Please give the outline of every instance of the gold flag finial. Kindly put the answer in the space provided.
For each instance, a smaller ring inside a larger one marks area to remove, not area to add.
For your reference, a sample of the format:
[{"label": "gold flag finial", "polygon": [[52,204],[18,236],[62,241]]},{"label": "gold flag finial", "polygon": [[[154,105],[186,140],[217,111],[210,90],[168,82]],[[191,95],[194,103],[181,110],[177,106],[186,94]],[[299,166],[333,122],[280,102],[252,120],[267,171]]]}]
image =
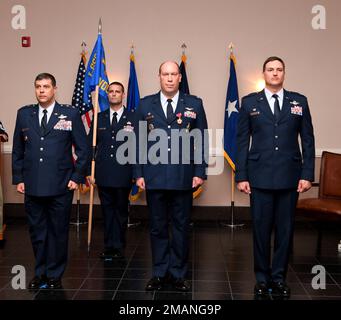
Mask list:
[{"label": "gold flag finial", "polygon": [[234,43],[233,45],[232,41],[229,45],[230,53],[233,54]]},{"label": "gold flag finial", "polygon": [[98,29],[98,33],[101,34],[102,32],[102,21],[100,17],[99,22]]},{"label": "gold flag finial", "polygon": [[182,54],[185,55],[185,50],[186,52],[187,47],[185,43],[184,42],[181,46],[182,50]]}]

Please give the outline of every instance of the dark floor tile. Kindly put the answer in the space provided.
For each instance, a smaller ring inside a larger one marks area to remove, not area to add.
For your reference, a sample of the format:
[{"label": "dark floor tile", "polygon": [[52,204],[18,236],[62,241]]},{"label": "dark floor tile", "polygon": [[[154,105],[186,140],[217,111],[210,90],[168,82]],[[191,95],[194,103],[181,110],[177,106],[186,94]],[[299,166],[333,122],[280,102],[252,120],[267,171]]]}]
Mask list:
[{"label": "dark floor tile", "polygon": [[177,300],[175,301],[184,300],[192,300],[192,293],[187,293],[169,292],[165,292],[159,291],[155,293],[154,301],[155,300]]},{"label": "dark floor tile", "polygon": [[123,291],[144,291],[147,281],[145,280],[129,280],[123,279],[120,283],[118,289],[118,290]]},{"label": "dark floor tile", "polygon": [[112,300],[112,299],[114,295],[115,291],[104,291],[96,290],[98,291],[84,290],[80,290],[73,296],[73,300]]},{"label": "dark floor tile", "polygon": [[326,264],[331,265],[333,264],[341,266],[341,255],[336,255],[338,256],[333,255],[335,256],[331,256],[325,257],[327,256],[321,256],[317,257],[318,262],[323,265]]},{"label": "dark floor tile", "polygon": [[72,269],[75,268],[85,268],[90,269],[97,265],[99,261],[97,260],[99,259],[73,259],[69,261],[67,267]]},{"label": "dark floor tile", "polygon": [[152,275],[152,271],[151,268],[145,268],[147,269],[141,268],[139,269],[126,269],[126,270],[123,277],[125,279],[150,279]]},{"label": "dark floor tile", "polygon": [[129,264],[129,268],[133,269],[134,268],[151,268],[152,266],[152,260],[150,259],[132,259]]},{"label": "dark floor tile", "polygon": [[323,265],[325,268],[327,272],[334,274],[341,274],[341,265],[331,264],[329,265]]},{"label": "dark floor tile", "polygon": [[192,286],[193,291],[196,292],[204,292],[223,293],[230,293],[230,290],[228,282],[214,281],[193,281]]},{"label": "dark floor tile", "polygon": [[290,261],[289,259],[289,264],[305,264],[314,265],[319,263],[319,262],[316,257],[312,256],[291,256]]},{"label": "dark floor tile", "polygon": [[108,269],[99,268],[94,268],[91,272],[90,271],[89,278],[113,278],[120,279],[122,276],[124,272],[124,269],[112,269],[106,268]]},{"label": "dark floor tile", "polygon": [[336,285],[326,285],[326,289],[316,289],[318,290],[313,289],[311,285],[307,284],[305,284],[303,285],[307,292],[311,297],[316,296],[341,296],[341,290],[340,286]]},{"label": "dark floor tile", "polygon": [[39,291],[34,298],[34,300],[71,300],[74,295],[77,291],[78,290],[39,290]]},{"label": "dark floor tile", "polygon": [[253,272],[243,272],[231,271],[233,272],[228,272],[229,281],[242,282],[256,282],[255,277]]},{"label": "dark floor tile", "polygon": [[128,264],[128,260],[126,259],[119,259],[105,260],[101,259],[96,266],[96,268],[100,268],[101,267],[105,269],[124,269],[126,268]]},{"label": "dark floor tile", "polygon": [[299,295],[291,294],[290,298],[288,299],[291,300],[311,300],[310,296],[306,294],[307,295]]},{"label": "dark floor tile", "polygon": [[199,292],[193,292],[193,300],[231,300],[232,298],[231,294],[217,293]]},{"label": "dark floor tile", "polygon": [[235,293],[237,294],[233,294],[233,300],[255,300],[254,294],[241,294]]},{"label": "dark floor tile", "polygon": [[84,278],[68,278],[64,277],[63,279],[62,277],[62,285],[64,289],[69,290],[74,290],[79,289],[84,281]]},{"label": "dark floor tile", "polygon": [[312,269],[316,264],[312,264],[313,263],[309,264],[290,264],[290,268],[291,267],[293,271],[301,273],[311,273]]},{"label": "dark floor tile", "polygon": [[226,265],[228,272],[239,271],[237,272],[242,272],[244,271],[253,273],[253,264],[249,264],[243,263],[245,264],[237,263],[239,264],[233,263],[227,263]]},{"label": "dark floor tile", "polygon": [[66,268],[64,275],[64,277],[75,278],[79,277],[84,278],[88,277],[89,273],[91,272],[92,268]]},{"label": "dark floor tile", "polygon": [[200,269],[198,270],[196,270],[192,273],[194,273],[194,280],[204,280],[223,281],[228,281],[227,274],[226,272],[205,271]]},{"label": "dark floor tile", "polygon": [[341,274],[330,274],[330,276],[337,284],[341,285]]},{"label": "dark floor tile", "polygon": [[[301,282],[304,284],[311,284],[313,279],[316,275],[317,274],[307,273],[296,273],[296,274],[300,281]],[[334,280],[334,276],[333,279],[330,275],[326,274],[326,284],[337,284]],[[340,274],[340,278],[341,280],[341,276]]]},{"label": "dark floor tile", "polygon": [[116,290],[119,280],[117,279],[100,279],[90,278],[85,280],[80,289],[81,290],[100,290],[102,291],[107,290],[109,291]]},{"label": "dark floor tile", "polygon": [[154,296],[154,292],[150,292],[142,291],[144,292],[134,291],[117,291],[114,297],[114,300],[153,300]]},{"label": "dark floor tile", "polygon": [[230,284],[231,290],[233,295],[238,294],[253,294],[253,292],[255,284],[254,282],[237,282],[231,281]]},{"label": "dark floor tile", "polygon": [[32,292],[28,290],[22,290],[4,289],[0,291],[0,301],[3,300],[33,300],[37,293],[38,292]]},{"label": "dark floor tile", "polygon": [[314,300],[330,300],[328,301],[335,300],[341,300],[341,296],[312,296],[311,299]]},{"label": "dark floor tile", "polygon": [[0,277],[0,291],[3,288],[8,286],[9,285],[10,285],[12,278],[10,277]]}]

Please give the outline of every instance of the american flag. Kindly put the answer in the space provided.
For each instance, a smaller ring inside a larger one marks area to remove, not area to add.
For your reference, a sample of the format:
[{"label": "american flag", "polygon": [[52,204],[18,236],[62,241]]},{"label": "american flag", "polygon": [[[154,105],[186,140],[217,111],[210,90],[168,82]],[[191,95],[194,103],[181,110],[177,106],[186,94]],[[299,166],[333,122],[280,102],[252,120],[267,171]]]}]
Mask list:
[{"label": "american flag", "polygon": [[86,104],[83,100],[84,82],[86,69],[85,65],[86,61],[85,53],[82,53],[81,59],[79,65],[75,86],[72,99],[72,105],[78,109],[80,113],[85,129],[88,135],[90,129],[93,115],[93,111],[92,98],[90,93],[88,96],[88,100]]}]

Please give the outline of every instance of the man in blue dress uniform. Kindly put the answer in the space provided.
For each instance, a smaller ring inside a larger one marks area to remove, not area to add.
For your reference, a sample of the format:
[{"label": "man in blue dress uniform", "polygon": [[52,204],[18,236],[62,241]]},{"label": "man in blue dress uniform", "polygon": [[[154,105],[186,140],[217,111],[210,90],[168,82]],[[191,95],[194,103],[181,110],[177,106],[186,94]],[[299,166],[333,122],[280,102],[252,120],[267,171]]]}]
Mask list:
[{"label": "man in blue dress uniform", "polygon": [[[298,194],[309,190],[314,179],[314,170],[315,152],[313,128],[307,98],[299,93],[283,90],[285,71],[285,65],[282,59],[278,57],[270,57],[263,63],[263,72],[266,88],[260,92],[250,94],[242,99],[237,135],[236,180],[238,189],[250,195],[250,199],[254,236],[254,269],[257,282],[254,291],[255,295],[261,297],[267,295],[270,290],[274,296],[290,297],[290,289],[285,282],[293,233],[294,217]],[[271,263],[271,232],[275,229],[274,250]],[[299,144],[299,135],[301,141],[302,153]]]},{"label": "man in blue dress uniform", "polygon": [[[127,110],[123,105],[123,101],[125,94],[123,85],[119,82],[112,82],[108,88],[108,99],[110,104],[110,108],[98,114],[97,145],[95,160],[96,160],[95,181],[98,187],[98,191],[104,220],[104,250],[101,254],[101,258],[106,260],[123,257],[123,251],[126,241],[125,237],[126,233],[128,217],[128,201],[132,183],[132,157],[135,153],[135,146],[131,137],[134,133],[134,112]],[[119,136],[124,135],[124,140]],[[126,143],[126,148],[122,147]],[[92,127],[90,136],[92,136]]]},{"label": "man in blue dress uniform", "polygon": [[[53,75],[46,73],[41,73],[35,79],[35,92],[38,104],[24,106],[18,110],[13,141],[12,166],[13,184],[16,184],[17,191],[25,195],[25,210],[27,214],[32,245],[35,257],[35,275],[29,284],[29,289],[37,289],[43,287],[54,289],[62,287],[61,279],[65,269],[67,261],[69,221],[73,196],[73,192],[84,179],[88,162],[89,146],[85,130],[79,114],[78,110],[70,106],[62,105],[55,101],[56,88],[56,81]],[[72,153],[72,145],[74,145],[77,158],[74,164]]]},{"label": "man in blue dress uniform", "polygon": [[[159,74],[161,91],[155,94],[142,99],[136,113],[139,121],[138,148],[138,163],[134,168],[134,176],[137,186],[146,190],[146,195],[150,216],[150,232],[153,264],[152,277],[146,285],[146,290],[158,290],[162,288],[167,277],[171,276],[172,282],[176,290],[185,292],[190,290],[190,285],[186,277],[188,266],[188,253],[189,221],[192,204],[192,189],[202,185],[206,177],[207,158],[206,160],[207,142],[205,145],[204,133],[207,128],[207,122],[202,100],[194,96],[180,93],[179,88],[181,77],[178,64],[172,61],[166,61],[159,67]],[[168,230],[168,213],[172,225],[170,238]],[[182,136],[179,140],[178,133]]]}]

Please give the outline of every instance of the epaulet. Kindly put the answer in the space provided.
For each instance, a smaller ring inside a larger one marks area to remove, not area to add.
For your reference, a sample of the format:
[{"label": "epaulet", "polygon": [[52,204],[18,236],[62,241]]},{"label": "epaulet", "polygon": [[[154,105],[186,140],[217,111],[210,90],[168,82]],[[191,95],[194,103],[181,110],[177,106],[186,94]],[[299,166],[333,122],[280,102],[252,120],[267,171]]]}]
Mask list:
[{"label": "epaulet", "polygon": [[243,97],[243,99],[256,96],[260,93],[258,92],[254,92],[252,93],[251,93]]},{"label": "epaulet", "polygon": [[76,108],[74,106],[67,104],[60,104],[61,107],[70,108]]},{"label": "epaulet", "polygon": [[288,94],[293,95],[295,95],[301,97],[306,98],[306,96],[300,93],[292,91],[288,91]]},{"label": "epaulet", "polygon": [[192,98],[196,99],[201,100],[201,98],[195,95],[193,95],[185,93],[185,95],[184,93],[185,98]]},{"label": "epaulet", "polygon": [[155,94],[151,94],[153,95],[148,95],[140,99],[141,100],[145,100],[155,96]]},{"label": "epaulet", "polygon": [[31,105],[26,105],[18,109],[21,110],[26,110],[31,108],[37,105],[34,104],[29,104]]}]

